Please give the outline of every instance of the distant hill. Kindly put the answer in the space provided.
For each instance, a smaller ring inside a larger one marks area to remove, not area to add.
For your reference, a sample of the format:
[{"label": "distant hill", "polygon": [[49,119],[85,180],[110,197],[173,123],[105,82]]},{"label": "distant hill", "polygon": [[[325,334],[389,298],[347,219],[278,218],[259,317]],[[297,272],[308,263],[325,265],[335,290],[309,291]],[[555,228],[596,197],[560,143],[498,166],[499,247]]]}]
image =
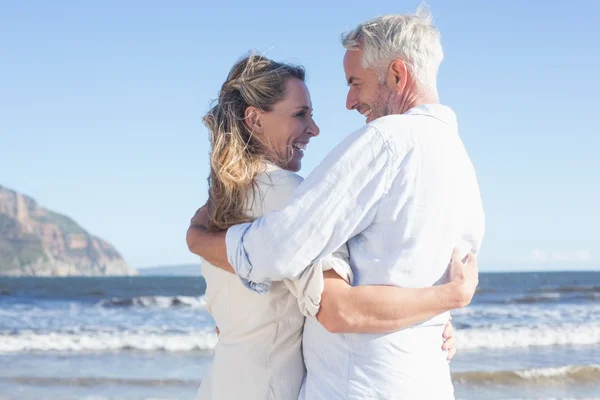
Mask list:
[{"label": "distant hill", "polygon": [[187,264],[185,265],[157,266],[158,267],[140,268],[138,270],[139,274],[143,276],[202,276],[200,264]]},{"label": "distant hill", "polygon": [[72,276],[76,275],[93,276],[122,275],[136,275],[137,271],[127,264],[116,249],[105,241],[90,234],[70,218],[39,206],[34,199],[0,185],[0,275],[24,276]]}]

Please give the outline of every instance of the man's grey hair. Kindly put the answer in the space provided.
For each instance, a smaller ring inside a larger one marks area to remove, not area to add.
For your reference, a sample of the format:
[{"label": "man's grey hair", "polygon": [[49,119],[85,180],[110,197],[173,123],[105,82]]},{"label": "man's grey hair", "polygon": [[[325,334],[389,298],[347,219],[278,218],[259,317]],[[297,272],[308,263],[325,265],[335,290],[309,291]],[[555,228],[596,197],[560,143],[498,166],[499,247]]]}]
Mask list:
[{"label": "man's grey hair", "polygon": [[423,90],[437,95],[437,74],[443,55],[439,31],[433,24],[433,18],[427,6],[421,4],[414,15],[404,15],[392,14],[381,16],[360,24],[353,30],[342,35],[342,45],[349,50],[363,50],[363,67],[372,69],[377,73],[382,81],[391,62],[397,59],[403,60],[407,65],[408,70]]}]

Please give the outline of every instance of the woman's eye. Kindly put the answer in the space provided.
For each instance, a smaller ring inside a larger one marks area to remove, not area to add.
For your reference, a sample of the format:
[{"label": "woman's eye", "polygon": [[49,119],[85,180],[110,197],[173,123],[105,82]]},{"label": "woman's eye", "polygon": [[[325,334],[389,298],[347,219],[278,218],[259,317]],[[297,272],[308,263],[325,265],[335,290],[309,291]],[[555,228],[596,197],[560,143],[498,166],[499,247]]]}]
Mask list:
[{"label": "woman's eye", "polygon": [[303,111],[298,113],[294,116],[301,118],[305,118],[309,116],[312,118],[313,117],[313,113],[308,114],[306,111]]}]

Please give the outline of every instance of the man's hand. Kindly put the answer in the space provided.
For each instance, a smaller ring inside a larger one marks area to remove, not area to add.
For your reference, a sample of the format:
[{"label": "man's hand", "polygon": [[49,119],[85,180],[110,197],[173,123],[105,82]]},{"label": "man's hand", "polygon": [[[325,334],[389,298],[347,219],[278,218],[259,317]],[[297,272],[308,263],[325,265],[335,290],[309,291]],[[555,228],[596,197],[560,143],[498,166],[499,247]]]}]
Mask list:
[{"label": "man's hand", "polygon": [[443,335],[442,334],[444,341],[442,346],[442,350],[448,351],[447,356],[447,360],[449,361],[455,356],[456,352],[456,340],[453,335],[454,333],[454,329],[451,323],[452,316],[450,317],[447,323],[444,328]]},{"label": "man's hand", "polygon": [[455,248],[452,255],[452,259],[449,272],[450,278],[450,284],[454,286],[456,297],[456,303],[458,307],[465,307],[470,303],[475,293],[478,283],[478,266],[476,257],[471,253],[468,254],[467,259],[467,264],[464,264],[460,257],[460,250]]}]

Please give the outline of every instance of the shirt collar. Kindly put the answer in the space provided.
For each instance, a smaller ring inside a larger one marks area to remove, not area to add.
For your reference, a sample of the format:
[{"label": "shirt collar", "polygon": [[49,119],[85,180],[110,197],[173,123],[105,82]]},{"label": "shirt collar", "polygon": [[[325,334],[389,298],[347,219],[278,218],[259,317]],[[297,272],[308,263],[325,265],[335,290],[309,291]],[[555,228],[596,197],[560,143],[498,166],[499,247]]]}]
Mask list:
[{"label": "shirt collar", "polygon": [[265,172],[272,172],[280,170],[282,170],[282,168],[273,163],[269,161],[264,161],[265,168]]},{"label": "shirt collar", "polygon": [[455,113],[448,107],[444,105],[440,104],[421,104],[423,105],[416,106],[410,109],[403,114],[408,115],[424,115],[432,117],[437,119],[451,126],[457,126],[457,118]]}]

